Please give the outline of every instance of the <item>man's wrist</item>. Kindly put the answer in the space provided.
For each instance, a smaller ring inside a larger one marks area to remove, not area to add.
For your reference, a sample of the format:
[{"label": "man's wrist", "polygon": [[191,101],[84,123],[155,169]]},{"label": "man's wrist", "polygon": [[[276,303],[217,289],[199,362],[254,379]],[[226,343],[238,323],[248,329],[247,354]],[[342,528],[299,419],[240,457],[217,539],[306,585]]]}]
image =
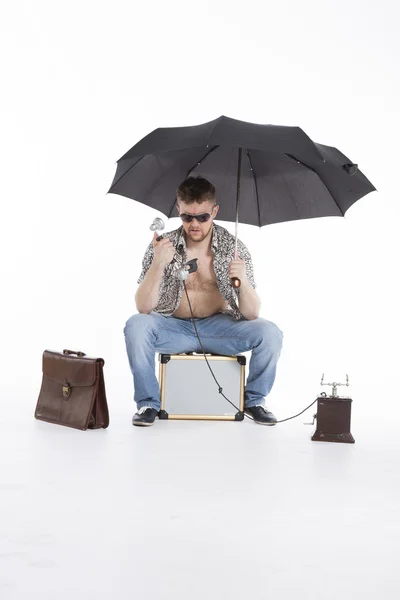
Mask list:
[{"label": "man's wrist", "polygon": [[241,284],[239,288],[238,288],[239,290],[242,289],[246,291],[250,289],[252,289],[252,287],[250,283],[247,278],[242,280],[241,279]]},{"label": "man's wrist", "polygon": [[153,266],[156,271],[162,271],[168,263],[165,262],[161,260],[155,258],[152,263]]}]

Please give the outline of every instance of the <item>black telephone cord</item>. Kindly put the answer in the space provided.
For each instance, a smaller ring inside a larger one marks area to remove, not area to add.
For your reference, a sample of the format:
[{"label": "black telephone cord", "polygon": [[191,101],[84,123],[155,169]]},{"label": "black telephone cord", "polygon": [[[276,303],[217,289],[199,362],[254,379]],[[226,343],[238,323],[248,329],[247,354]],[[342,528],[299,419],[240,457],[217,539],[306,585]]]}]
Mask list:
[{"label": "black telephone cord", "polygon": [[[200,338],[194,318],[192,308],[187,290],[185,281],[183,281],[186,296],[190,310],[192,323],[198,340],[205,359],[208,367],[218,387],[219,393],[240,413],[240,409],[228,398],[227,398],[223,392],[223,388],[218,381],[209,363],[202,343]],[[285,419],[279,420],[275,423],[280,423],[296,418],[302,414],[317,402],[318,398],[316,398],[312,403],[299,413],[293,416],[289,417]],[[256,420],[245,412],[244,411],[244,416],[251,420],[255,421]]]}]

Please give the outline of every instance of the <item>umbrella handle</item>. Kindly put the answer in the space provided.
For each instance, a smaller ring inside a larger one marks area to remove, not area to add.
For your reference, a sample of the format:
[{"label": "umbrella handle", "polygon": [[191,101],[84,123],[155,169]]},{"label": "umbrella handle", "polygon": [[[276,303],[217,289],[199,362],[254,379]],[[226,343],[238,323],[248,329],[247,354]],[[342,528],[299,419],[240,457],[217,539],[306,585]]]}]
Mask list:
[{"label": "umbrella handle", "polygon": [[241,285],[241,280],[239,278],[235,277],[234,276],[231,280],[232,287],[237,288],[239,288]]}]

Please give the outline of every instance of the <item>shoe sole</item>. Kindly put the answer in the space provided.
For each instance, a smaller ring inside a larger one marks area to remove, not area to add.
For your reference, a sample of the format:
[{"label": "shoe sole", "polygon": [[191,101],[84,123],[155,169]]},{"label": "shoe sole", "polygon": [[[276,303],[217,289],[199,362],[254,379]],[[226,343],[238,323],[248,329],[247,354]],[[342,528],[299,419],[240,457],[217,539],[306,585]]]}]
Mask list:
[{"label": "shoe sole", "polygon": [[154,421],[153,423],[137,422],[133,422],[132,424],[133,426],[148,427],[154,425]]},{"label": "shoe sole", "polygon": [[245,410],[245,414],[249,416],[254,422],[254,423],[267,426],[274,426],[278,423],[274,422],[265,422],[257,421],[252,415],[252,414],[246,411]]}]

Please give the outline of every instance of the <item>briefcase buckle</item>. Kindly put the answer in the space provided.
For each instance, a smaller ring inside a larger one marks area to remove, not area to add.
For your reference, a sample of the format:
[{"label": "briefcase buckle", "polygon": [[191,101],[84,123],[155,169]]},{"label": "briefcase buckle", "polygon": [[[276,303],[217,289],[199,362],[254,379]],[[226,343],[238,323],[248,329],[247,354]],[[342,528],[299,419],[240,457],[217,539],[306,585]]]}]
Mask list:
[{"label": "briefcase buckle", "polygon": [[63,397],[67,399],[70,397],[71,391],[71,386],[70,388],[69,384],[65,384],[62,388],[63,393]]}]

